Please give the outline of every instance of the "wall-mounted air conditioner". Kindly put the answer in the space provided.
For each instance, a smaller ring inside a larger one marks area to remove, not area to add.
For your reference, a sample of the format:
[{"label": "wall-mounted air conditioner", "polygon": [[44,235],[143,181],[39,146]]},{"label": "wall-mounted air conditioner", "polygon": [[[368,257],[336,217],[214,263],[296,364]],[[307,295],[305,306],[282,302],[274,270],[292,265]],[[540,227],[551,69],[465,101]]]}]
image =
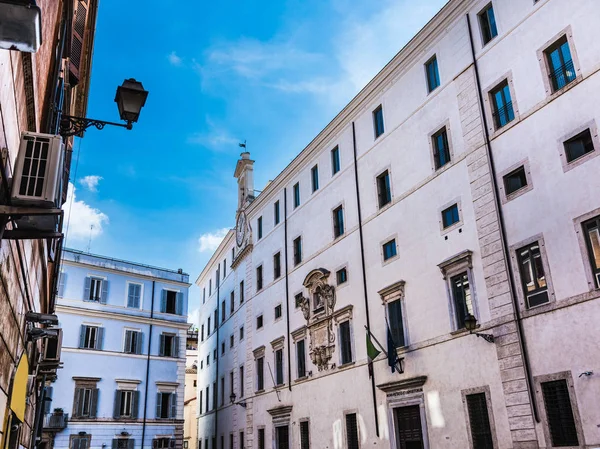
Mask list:
[{"label": "wall-mounted air conditioner", "polygon": [[44,338],[42,351],[43,355],[40,362],[40,365],[45,366],[57,366],[60,362],[62,343],[62,329],[58,328],[51,328],[54,330],[58,331],[56,336],[49,336]]},{"label": "wall-mounted air conditioner", "polygon": [[64,146],[61,137],[55,135],[26,132],[22,134],[19,151],[16,161],[14,172],[11,197],[13,204],[18,205],[46,208],[55,208],[60,207],[61,187],[63,164],[63,156]]}]

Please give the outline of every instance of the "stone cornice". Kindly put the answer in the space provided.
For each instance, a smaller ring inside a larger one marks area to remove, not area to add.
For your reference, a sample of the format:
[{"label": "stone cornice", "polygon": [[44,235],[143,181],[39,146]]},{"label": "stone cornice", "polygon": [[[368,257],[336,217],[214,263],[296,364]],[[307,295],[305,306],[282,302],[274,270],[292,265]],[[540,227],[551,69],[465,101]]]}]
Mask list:
[{"label": "stone cornice", "polygon": [[422,387],[427,380],[427,376],[419,376],[415,377],[386,383],[377,385],[378,388],[386,393],[390,393],[402,390],[417,388]]},{"label": "stone cornice", "polygon": [[286,417],[290,416],[293,406],[289,405],[291,406],[281,406],[270,409],[266,410],[273,418],[277,418]]},{"label": "stone cornice", "polygon": [[248,243],[241,251],[241,252],[236,255],[235,259],[232,263],[230,268],[235,269],[239,264],[252,249],[253,248],[253,244],[252,243]]}]

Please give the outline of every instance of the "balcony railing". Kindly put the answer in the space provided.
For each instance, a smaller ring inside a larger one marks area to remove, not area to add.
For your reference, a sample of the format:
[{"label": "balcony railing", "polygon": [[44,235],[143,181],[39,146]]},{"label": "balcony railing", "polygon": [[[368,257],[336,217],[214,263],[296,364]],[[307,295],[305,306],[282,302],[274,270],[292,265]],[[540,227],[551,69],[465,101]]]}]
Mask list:
[{"label": "balcony railing", "polygon": [[51,413],[45,415],[44,420],[44,430],[54,431],[61,430],[65,429],[67,425],[68,421],[68,414],[62,413]]},{"label": "balcony railing", "polygon": [[496,109],[493,115],[496,128],[497,129],[501,128],[514,119],[514,112],[512,102],[507,102],[502,108]]},{"label": "balcony railing", "polygon": [[553,88],[553,92],[561,89],[571,82],[576,79],[576,74],[572,59],[570,60],[563,65],[557,68],[549,75]]}]

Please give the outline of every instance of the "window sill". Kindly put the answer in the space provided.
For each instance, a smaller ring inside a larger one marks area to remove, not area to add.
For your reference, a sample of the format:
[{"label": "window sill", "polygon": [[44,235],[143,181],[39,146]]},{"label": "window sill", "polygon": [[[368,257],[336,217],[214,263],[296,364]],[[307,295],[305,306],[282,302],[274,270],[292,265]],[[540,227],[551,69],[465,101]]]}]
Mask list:
[{"label": "window sill", "polygon": [[355,361],[351,361],[353,362],[348,362],[344,364],[339,365],[337,366],[338,370],[343,370],[351,367],[355,365]]},{"label": "window sill", "polygon": [[293,382],[297,383],[301,383],[308,380],[309,378],[310,377],[306,375],[301,377],[300,377],[294,380],[296,381]]}]

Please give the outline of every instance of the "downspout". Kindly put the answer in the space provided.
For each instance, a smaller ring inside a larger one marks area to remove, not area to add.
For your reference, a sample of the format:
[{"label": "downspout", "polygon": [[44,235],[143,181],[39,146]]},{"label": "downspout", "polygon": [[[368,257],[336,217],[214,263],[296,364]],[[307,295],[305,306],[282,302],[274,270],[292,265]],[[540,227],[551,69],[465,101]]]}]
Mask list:
[{"label": "downspout", "polygon": [[[365,262],[364,246],[361,209],[357,160],[357,149],[355,128],[355,124],[353,120],[352,125],[353,149],[355,181],[357,205],[360,245],[362,274],[363,282],[364,298],[366,317],[366,321],[367,327],[370,332],[370,324],[369,309],[367,289],[366,269]],[[373,402],[373,408],[377,438],[380,436],[379,429],[379,423],[377,411],[376,390],[374,369],[371,378],[371,386]]]},{"label": "downspout", "polygon": [[[147,363],[145,381],[145,387],[144,408],[142,428],[141,449],[144,449],[145,433],[146,429],[147,413],[147,405],[149,386],[150,357],[153,326],[151,321],[149,329],[149,333],[147,355]],[[151,308],[151,312],[150,317],[152,321],[154,312],[155,286],[155,281],[152,281]]]},{"label": "downspout", "polygon": [[284,242],[285,274],[286,303],[287,334],[288,364],[288,388],[290,392],[292,389],[291,358],[290,333],[290,318],[289,309],[290,309],[289,294],[288,261],[288,240],[287,217],[287,190],[284,186]]},{"label": "downspout", "polygon": [[[216,325],[216,366],[215,387],[213,393],[215,395],[219,393],[224,395],[224,392],[220,392],[219,379],[219,361],[220,357],[219,350],[219,333],[220,325],[219,320],[221,317],[219,316],[220,298],[220,263],[217,268],[217,296],[216,301],[217,313],[215,327]],[[215,411],[215,427],[214,436],[216,442],[218,438],[218,413],[219,403],[218,396],[216,396],[216,401],[213,402],[216,404]]]},{"label": "downspout", "polygon": [[533,380],[531,372],[529,356],[518,303],[514,277],[512,268],[506,234],[505,223],[497,182],[495,166],[492,152],[487,120],[484,107],[483,94],[481,89],[479,73],[472,33],[470,17],[467,13],[467,20],[470,43],[479,101],[483,123],[486,146],[486,151],[489,159],[492,184],[494,188],[494,199],[498,212],[499,226],[502,244],[505,255],[507,267],[509,284],[515,315],[515,319],[517,326],[517,332],[521,343],[524,367],[532,411],[536,422],[541,422],[539,417],[537,404],[535,396],[533,392]]}]

